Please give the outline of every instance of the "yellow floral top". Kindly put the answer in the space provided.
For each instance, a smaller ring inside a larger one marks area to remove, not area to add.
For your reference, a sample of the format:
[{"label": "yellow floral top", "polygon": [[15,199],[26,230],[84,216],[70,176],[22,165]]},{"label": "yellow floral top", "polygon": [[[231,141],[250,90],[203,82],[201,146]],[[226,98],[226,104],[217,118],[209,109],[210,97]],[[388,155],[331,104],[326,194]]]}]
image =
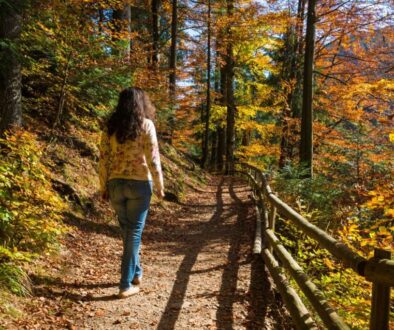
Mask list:
[{"label": "yellow floral top", "polygon": [[108,181],[115,178],[141,180],[153,180],[155,186],[158,191],[163,190],[163,178],[161,166],[158,142],[155,127],[152,121],[148,119],[144,119],[142,128],[142,132],[134,141],[128,140],[122,144],[118,144],[115,134],[109,136],[107,132],[103,130],[100,146],[99,174],[100,182],[100,188],[101,192],[106,191]]}]

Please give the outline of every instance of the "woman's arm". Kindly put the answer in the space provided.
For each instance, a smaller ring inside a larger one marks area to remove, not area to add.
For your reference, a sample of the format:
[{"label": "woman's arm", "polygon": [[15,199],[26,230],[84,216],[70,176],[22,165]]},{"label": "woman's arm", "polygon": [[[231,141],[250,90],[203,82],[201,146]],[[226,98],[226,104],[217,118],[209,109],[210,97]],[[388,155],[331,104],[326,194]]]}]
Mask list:
[{"label": "woman's arm", "polygon": [[107,192],[108,170],[109,166],[110,146],[109,137],[106,131],[103,131],[101,136],[100,149],[100,154],[98,170],[99,174],[100,187],[100,191],[103,196]]},{"label": "woman's arm", "polygon": [[164,191],[163,177],[160,158],[159,148],[157,136],[155,127],[152,121],[148,119],[147,130],[147,138],[144,147],[144,151],[148,166],[152,174],[153,179],[155,187],[157,191],[160,195],[160,197],[163,197]]}]

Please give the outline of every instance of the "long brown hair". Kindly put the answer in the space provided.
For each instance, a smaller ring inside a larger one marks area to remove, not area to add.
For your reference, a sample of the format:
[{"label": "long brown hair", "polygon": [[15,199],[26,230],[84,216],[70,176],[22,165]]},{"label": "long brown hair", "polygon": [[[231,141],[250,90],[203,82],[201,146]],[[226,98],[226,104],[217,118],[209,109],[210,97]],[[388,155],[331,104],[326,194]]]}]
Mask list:
[{"label": "long brown hair", "polygon": [[111,135],[116,134],[117,141],[122,144],[127,140],[134,140],[142,133],[142,126],[144,118],[154,119],[155,109],[150,100],[148,95],[141,89],[136,87],[130,87],[125,89],[120,93],[118,103],[114,111],[110,117],[107,124],[108,134]]}]

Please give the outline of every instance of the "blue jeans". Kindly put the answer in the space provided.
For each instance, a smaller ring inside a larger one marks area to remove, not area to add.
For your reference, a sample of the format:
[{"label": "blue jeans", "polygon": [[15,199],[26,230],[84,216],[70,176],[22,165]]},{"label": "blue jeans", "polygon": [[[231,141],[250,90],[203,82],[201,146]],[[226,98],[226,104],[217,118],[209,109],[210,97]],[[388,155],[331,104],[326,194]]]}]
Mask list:
[{"label": "blue jeans", "polygon": [[123,253],[121,265],[121,274],[120,289],[125,289],[129,288],[134,277],[142,277],[142,269],[140,265],[139,254],[142,234],[150,203],[152,192],[152,181],[146,181],[123,179],[111,179],[108,183],[110,201],[116,212],[122,233],[123,239]]}]

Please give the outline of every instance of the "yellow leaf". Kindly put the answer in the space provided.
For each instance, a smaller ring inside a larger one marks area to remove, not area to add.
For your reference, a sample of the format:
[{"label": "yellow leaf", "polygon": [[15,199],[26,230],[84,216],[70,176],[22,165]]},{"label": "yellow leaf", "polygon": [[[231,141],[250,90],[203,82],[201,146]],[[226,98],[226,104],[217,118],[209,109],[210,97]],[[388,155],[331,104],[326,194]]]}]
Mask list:
[{"label": "yellow leaf", "polygon": [[326,258],[324,260],[324,264],[331,270],[335,268],[333,264],[330,259]]},{"label": "yellow leaf", "polygon": [[388,235],[390,234],[385,227],[381,226],[380,225],[378,232],[379,235]]},{"label": "yellow leaf", "polygon": [[385,213],[383,213],[387,216],[390,216],[394,218],[394,209],[389,209],[385,210]]}]

